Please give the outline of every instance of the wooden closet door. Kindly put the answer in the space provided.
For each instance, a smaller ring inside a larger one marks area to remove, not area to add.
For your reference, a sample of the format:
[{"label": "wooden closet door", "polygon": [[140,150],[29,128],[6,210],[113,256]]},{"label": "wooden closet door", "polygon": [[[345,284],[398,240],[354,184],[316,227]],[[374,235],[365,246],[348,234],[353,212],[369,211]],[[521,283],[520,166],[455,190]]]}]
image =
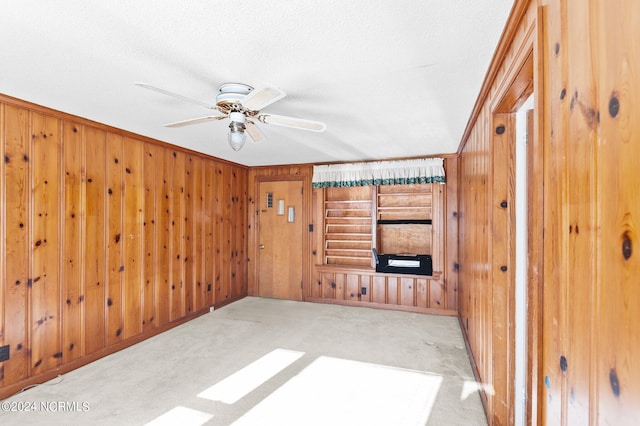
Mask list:
[{"label": "wooden closet door", "polygon": [[[299,180],[292,181],[264,181],[259,183],[258,240],[258,274],[257,279],[259,296],[295,300],[302,300],[302,282],[303,278],[302,265],[303,241],[302,202],[303,182]],[[284,207],[283,214],[278,214],[278,201],[283,199]],[[288,212],[292,206],[296,215],[291,223]]]}]

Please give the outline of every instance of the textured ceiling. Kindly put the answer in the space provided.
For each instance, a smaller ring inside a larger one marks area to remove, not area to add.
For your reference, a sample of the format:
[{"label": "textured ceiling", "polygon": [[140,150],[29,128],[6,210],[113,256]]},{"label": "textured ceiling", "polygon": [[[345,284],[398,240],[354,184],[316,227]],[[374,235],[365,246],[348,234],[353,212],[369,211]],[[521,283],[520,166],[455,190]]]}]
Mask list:
[{"label": "textured ceiling", "polygon": [[[383,159],[451,153],[456,151],[511,8],[513,0],[315,0],[309,1],[213,0],[153,1],[20,0],[4,2],[0,16],[0,92],[5,94],[252,167],[262,165]],[[132,82],[144,82],[213,104],[219,84],[236,81],[254,86],[273,85],[287,92],[286,97],[262,111],[326,122],[326,132],[315,133],[269,125],[260,125],[268,140],[259,144],[248,143],[237,153],[226,142],[228,120],[214,121],[181,128],[165,128],[162,124],[208,115],[210,110],[135,86]]]}]

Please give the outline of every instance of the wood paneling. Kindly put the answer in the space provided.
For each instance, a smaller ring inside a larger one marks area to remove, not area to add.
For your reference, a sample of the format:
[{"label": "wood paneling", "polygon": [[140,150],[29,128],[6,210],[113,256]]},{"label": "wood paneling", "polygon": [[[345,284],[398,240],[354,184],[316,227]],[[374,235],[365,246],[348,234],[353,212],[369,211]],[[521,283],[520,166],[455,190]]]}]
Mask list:
[{"label": "wood paneling", "polygon": [[170,303],[172,279],[172,235],[174,228],[171,224],[173,207],[171,201],[173,178],[171,166],[172,158],[170,150],[164,149],[158,151],[156,169],[158,195],[157,236],[158,241],[157,248],[157,303],[156,314],[158,318],[158,323],[163,324],[169,322],[170,318]]},{"label": "wood paneling", "polygon": [[[530,329],[528,333],[530,348],[529,365],[532,376],[527,403],[529,422],[547,424],[637,424],[640,420],[637,402],[640,398],[639,334],[638,317],[640,309],[637,279],[640,267],[633,250],[640,199],[637,189],[640,173],[637,169],[640,101],[639,38],[640,2],[622,1],[613,8],[602,2],[556,1],[517,1],[499,52],[461,146],[459,192],[459,239],[460,243],[459,312],[480,381],[493,385],[494,393],[484,395],[490,424],[505,424],[511,421],[510,383],[511,356],[505,350],[510,304],[509,286],[495,269],[509,252],[499,211],[494,209],[498,194],[510,182],[498,176],[512,160],[500,155],[505,145],[492,135],[497,121],[508,119],[524,86],[534,88],[537,94],[533,133],[538,136],[529,141],[529,202],[528,285]],[[517,73],[533,61],[533,85],[523,84]],[[526,55],[533,47],[533,57]]]},{"label": "wood paneling", "polygon": [[[591,411],[592,419],[604,424],[640,424],[640,411],[637,403],[640,399],[640,332],[640,288],[638,282],[640,275],[640,258],[638,250],[640,211],[640,172],[638,165],[640,148],[640,3],[630,0],[619,2],[616,8],[608,8],[606,4],[596,2],[591,5],[592,25],[599,30],[590,38],[597,47],[592,63],[598,66],[594,73],[597,98],[587,105],[600,112],[599,138],[595,147],[597,151],[595,197],[600,197],[596,213],[597,229],[589,230],[600,238],[593,251],[598,262],[595,270],[597,287],[593,299],[594,315],[598,320],[591,323],[594,343],[597,352],[593,353],[591,385],[593,406]],[[584,117],[585,124],[592,124]],[[585,32],[591,28],[580,28]]]},{"label": "wood paneling", "polygon": [[246,295],[246,218],[247,168],[177,148],[102,125],[0,95],[0,152],[4,158],[0,168],[0,199],[2,206],[0,235],[0,345],[10,345],[10,360],[0,363],[0,399],[32,383],[38,383],[144,339],[205,312],[214,304],[213,294],[214,264],[224,265],[224,274],[219,276],[220,299],[214,303],[221,306]]},{"label": "wood paneling", "polygon": [[124,144],[126,148],[124,162],[124,205],[123,209],[124,219],[124,241],[123,248],[126,255],[123,261],[124,268],[123,281],[123,305],[126,309],[123,322],[125,339],[143,332],[143,284],[144,262],[143,250],[144,238],[143,226],[144,190],[144,144],[130,138],[124,138]]},{"label": "wood paneling", "polygon": [[86,157],[92,161],[86,162],[86,175],[85,190],[86,214],[84,238],[85,313],[84,322],[85,355],[92,354],[104,348],[106,344],[107,274],[107,234],[108,224],[107,220],[106,199],[108,195],[106,179],[106,132],[86,125],[83,129]]},{"label": "wood paneling", "polygon": [[193,210],[194,234],[194,251],[191,257],[194,264],[195,273],[194,306],[194,311],[198,311],[209,306],[206,296],[207,295],[206,276],[206,267],[205,244],[204,245],[207,220],[204,212],[205,200],[204,202],[206,184],[205,186],[204,161],[198,157],[193,157],[193,186],[194,190],[191,194],[194,203]]},{"label": "wood paneling", "polygon": [[[0,318],[0,342],[4,345],[10,345],[10,359],[1,364],[0,385],[7,385],[26,379],[30,374],[30,358],[27,344],[30,336],[29,267],[31,249],[29,232],[30,226],[30,207],[32,203],[30,171],[29,164],[32,160],[32,149],[30,133],[30,112],[25,109],[3,104],[0,108],[1,139],[4,159],[0,170],[4,178],[3,183],[11,181],[10,185],[1,185],[0,192],[4,221],[0,221],[1,253],[0,263],[2,272],[0,278],[2,285],[1,291],[0,310],[3,314]],[[6,123],[13,123],[9,127]]]},{"label": "wood paneling", "polygon": [[537,2],[516,1],[504,34],[498,49],[461,145],[458,167],[458,211],[456,216],[458,229],[458,277],[457,305],[461,322],[476,371],[477,379],[484,385],[482,395],[490,424],[511,424],[514,420],[515,391],[514,386],[514,268],[515,263],[514,230],[514,150],[515,130],[513,112],[533,87],[534,44],[536,32]]},{"label": "wood paneling", "polygon": [[155,182],[159,179],[155,165],[158,161],[160,150],[153,144],[145,143],[144,148],[143,171],[144,169],[143,183],[144,187],[143,206],[143,288],[142,292],[143,302],[143,310],[142,314],[143,332],[147,332],[157,327],[158,323],[156,315],[158,282],[157,266],[158,252],[157,225],[159,207],[158,206],[158,186]]},{"label": "wood paneling", "polygon": [[84,268],[83,243],[82,235],[85,216],[85,206],[83,202],[83,186],[85,168],[84,147],[80,125],[70,122],[65,122],[63,127],[64,183],[64,212],[62,219],[64,232],[62,244],[62,270],[63,319],[63,361],[67,362],[79,358],[83,352],[84,337],[82,331],[85,295],[83,273]]},{"label": "wood paneling", "polygon": [[171,239],[170,243],[171,249],[170,257],[171,261],[171,274],[169,279],[170,285],[169,290],[170,296],[169,300],[170,320],[172,321],[183,316],[185,311],[184,298],[184,236],[184,181],[185,153],[177,151],[170,151],[166,153],[169,155],[170,172],[172,176],[172,185],[170,189],[170,209],[171,213],[169,226],[170,230]]},{"label": "wood paneling", "polygon": [[60,345],[60,330],[62,325],[60,295],[60,275],[61,261],[58,246],[60,239],[58,223],[60,219],[59,189],[60,183],[60,156],[61,150],[60,119],[40,113],[32,113],[31,123],[32,145],[32,193],[33,213],[31,221],[31,276],[28,283],[31,287],[30,313],[31,325],[30,345],[31,365],[31,374],[35,375],[58,366],[62,355]]},{"label": "wood paneling", "polygon": [[443,224],[444,224],[443,230],[444,234],[442,238],[444,242],[443,255],[443,270],[446,293],[447,308],[453,310],[457,310],[457,303],[459,256],[458,251],[459,247],[458,232],[458,181],[459,177],[458,170],[458,157],[453,158],[445,158],[444,162],[446,175],[446,182],[444,190]]},{"label": "wood paneling", "polygon": [[515,117],[511,114],[494,114],[491,121],[492,136],[491,141],[492,152],[490,182],[489,219],[491,240],[491,277],[492,295],[490,312],[492,352],[492,364],[491,368],[494,386],[493,405],[493,415],[497,422],[514,423],[514,371],[515,359],[513,355],[515,348],[514,321],[515,287],[514,289],[515,274],[514,215],[515,198],[513,193],[514,187]]},{"label": "wood paneling", "polygon": [[635,355],[639,349],[637,320],[640,310],[637,280],[639,264],[631,249],[636,238],[635,223],[640,200],[637,191],[629,190],[640,182],[637,166],[640,104],[638,23],[640,19],[640,3],[622,2],[611,9],[595,1],[586,5],[574,1],[559,0],[550,3],[543,10],[543,45],[541,51],[545,79],[543,88],[544,104],[548,112],[544,117],[545,180],[544,307],[543,316],[542,419],[549,424],[637,424],[640,420],[637,402],[640,397],[640,363]]},{"label": "wood paneling", "polygon": [[192,312],[194,309],[197,293],[196,287],[199,283],[196,276],[196,259],[195,255],[196,229],[196,221],[194,215],[194,208],[195,198],[200,188],[196,184],[196,176],[194,170],[195,165],[193,159],[198,157],[188,155],[185,161],[185,189],[184,240],[184,257],[183,262],[184,266],[185,286],[185,308],[186,312]]},{"label": "wood paneling", "polygon": [[[435,277],[397,276],[390,274],[377,274],[371,266],[371,247],[375,229],[375,210],[373,200],[378,198],[374,187],[311,189],[312,165],[297,165],[293,166],[273,166],[250,168],[248,178],[248,255],[249,259],[248,294],[257,295],[256,280],[256,263],[251,260],[257,257],[256,224],[258,204],[257,183],[263,181],[304,180],[304,208],[301,217],[313,227],[304,243],[303,252],[303,300],[311,301],[424,312],[439,312],[450,314],[455,311],[457,277],[451,278],[454,288],[448,288],[447,280],[448,272],[442,272],[442,262],[450,262],[451,270],[455,270],[457,263],[457,237],[450,243],[444,241],[445,229],[436,236],[442,240],[433,245],[440,253],[434,256],[438,264],[434,263]],[[448,185],[428,185],[438,191],[435,204],[431,200],[431,191],[426,197],[423,190],[406,204],[391,206],[393,211],[404,211],[405,206],[417,211],[427,211],[427,216],[419,218],[431,218],[432,206],[438,209],[437,218],[441,228],[445,228],[449,216],[457,217],[457,162],[448,167],[447,180],[452,182],[452,194],[446,195]],[[366,228],[364,240],[357,236],[346,236],[342,239],[333,238],[329,246],[329,256],[335,256],[329,265],[323,265],[326,249],[325,230],[327,223],[335,227],[343,226],[343,222],[351,226],[355,221]],[[333,261],[342,255],[348,260],[361,249],[363,265],[346,265]],[[394,203],[400,197],[386,197],[383,202]],[[403,190],[399,188],[388,188],[386,192]],[[370,204],[362,210],[362,201]],[[345,195],[351,190],[352,194],[346,200]],[[359,223],[364,214],[366,222]]]},{"label": "wood paneling", "polygon": [[216,223],[215,207],[217,204],[216,195],[216,184],[217,178],[215,172],[215,164],[207,161],[204,165],[204,209],[203,214],[205,219],[204,230],[204,248],[205,266],[206,306],[214,306],[215,301],[214,298],[215,294],[214,289],[216,278],[217,268],[220,262],[220,252],[214,248],[215,239]]},{"label": "wood paneling", "polygon": [[376,273],[373,269],[367,270],[356,267],[333,265],[316,265],[316,279],[306,294],[305,300],[316,302],[345,304],[355,306],[363,306],[428,313],[441,313],[449,315],[455,314],[455,310],[447,309],[445,304],[444,285],[440,274],[433,277],[426,277],[414,275],[399,275]]},{"label": "wood paneling", "polygon": [[217,304],[223,297],[224,286],[226,285],[225,279],[229,261],[228,257],[224,258],[219,254],[224,252],[224,247],[227,243],[224,233],[224,209],[225,211],[224,201],[229,192],[225,192],[227,186],[222,165],[216,165],[214,170],[215,176],[215,206],[214,227],[213,234],[214,236],[213,245],[215,252],[215,279],[213,291],[214,291],[213,298]]},{"label": "wood paneling", "polygon": [[123,194],[124,190],[123,179],[123,139],[121,135],[107,133],[106,140],[107,153],[106,160],[107,204],[106,210],[107,220],[107,236],[106,245],[108,254],[107,259],[107,346],[112,345],[122,340],[123,320],[122,292],[124,267],[123,260]]}]

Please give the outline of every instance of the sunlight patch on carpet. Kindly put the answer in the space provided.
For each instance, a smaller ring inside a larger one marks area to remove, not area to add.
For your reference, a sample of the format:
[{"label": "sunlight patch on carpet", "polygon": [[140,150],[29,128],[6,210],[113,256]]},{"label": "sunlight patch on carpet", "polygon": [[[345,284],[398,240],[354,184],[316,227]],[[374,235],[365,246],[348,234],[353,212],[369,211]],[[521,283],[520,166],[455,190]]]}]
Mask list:
[{"label": "sunlight patch on carpet", "polygon": [[153,420],[145,424],[145,426],[172,426],[176,425],[187,426],[199,426],[204,424],[214,417],[212,414],[207,413],[181,406],[178,406],[165,413]]},{"label": "sunlight patch on carpet", "polygon": [[282,349],[276,349],[200,393],[198,397],[214,401],[219,401],[229,404],[233,404],[274,376],[304,355],[304,352],[293,351]]},{"label": "sunlight patch on carpet", "polygon": [[302,371],[239,418],[233,425],[313,425],[346,424],[386,425],[421,425],[426,423],[444,377],[438,375],[381,365],[322,356],[317,359]]},{"label": "sunlight patch on carpet", "polygon": [[461,393],[460,400],[463,401],[467,399],[471,394],[476,393],[483,390],[488,395],[495,395],[495,390],[491,384],[485,384],[474,381],[467,380],[463,383],[463,387]]}]

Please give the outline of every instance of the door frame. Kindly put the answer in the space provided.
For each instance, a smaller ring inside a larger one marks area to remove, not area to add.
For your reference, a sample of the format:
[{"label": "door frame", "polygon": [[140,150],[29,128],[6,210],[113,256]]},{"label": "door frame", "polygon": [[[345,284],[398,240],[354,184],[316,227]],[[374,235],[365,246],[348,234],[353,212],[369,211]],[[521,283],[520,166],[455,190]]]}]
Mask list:
[{"label": "door frame", "polygon": [[[515,134],[515,113],[531,94],[535,92],[533,119],[531,124],[532,136],[528,141],[526,154],[527,158],[527,256],[526,317],[527,321],[526,334],[526,344],[527,352],[526,369],[528,373],[525,379],[526,392],[525,409],[525,425],[537,424],[540,418],[542,386],[540,376],[542,357],[542,311],[543,305],[542,292],[543,252],[543,199],[544,183],[541,177],[543,173],[543,148],[541,138],[542,112],[542,76],[540,60],[539,39],[540,35],[534,23],[529,29],[504,80],[498,91],[495,102],[491,104],[492,118],[502,115],[512,115],[514,119],[509,121],[513,127],[505,130]],[[508,175],[515,178],[515,146],[509,146],[503,157],[508,163]],[[510,339],[508,365],[510,369],[514,367],[515,359],[515,341]],[[510,238],[515,238],[515,220],[508,220]],[[511,272],[509,279],[511,290],[515,289],[515,273]],[[515,260],[515,244],[511,244],[509,251],[510,258]],[[510,320],[514,321],[513,312],[509,312]],[[509,372],[508,376],[513,378],[514,370]],[[515,206],[511,199],[508,207]],[[514,181],[508,185],[513,188]],[[510,291],[511,296],[516,293]]]},{"label": "door frame", "polygon": [[249,191],[248,230],[248,245],[247,252],[249,257],[248,262],[248,296],[258,296],[259,292],[258,282],[259,260],[259,214],[260,184],[264,182],[302,181],[303,194],[302,195],[302,205],[299,212],[296,210],[296,217],[302,221],[303,230],[302,237],[302,272],[303,288],[301,289],[302,301],[306,301],[306,291],[303,290],[308,288],[310,281],[311,267],[310,254],[311,232],[304,232],[312,222],[311,211],[311,177],[306,174],[300,174],[298,175],[256,175],[253,180],[253,191]]}]

